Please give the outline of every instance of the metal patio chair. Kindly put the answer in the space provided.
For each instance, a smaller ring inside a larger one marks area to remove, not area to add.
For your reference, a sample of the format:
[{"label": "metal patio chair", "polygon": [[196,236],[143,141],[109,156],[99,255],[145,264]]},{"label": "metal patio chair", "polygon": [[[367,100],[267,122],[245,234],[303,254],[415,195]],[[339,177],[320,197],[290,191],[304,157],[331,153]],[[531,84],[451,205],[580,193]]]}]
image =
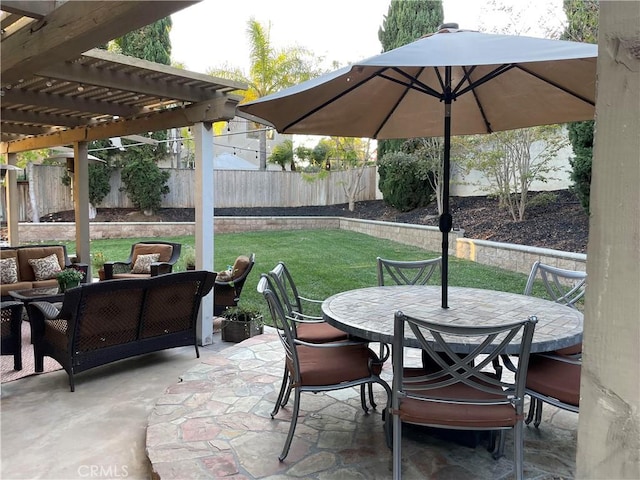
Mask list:
[{"label": "metal patio chair", "polygon": [[[545,354],[535,354],[531,356],[527,386],[527,391],[531,399],[528,414],[525,420],[526,425],[533,421],[536,428],[540,426],[542,415],[543,403],[548,403],[562,409],[577,413],[579,409],[579,398],[581,367],[582,343]],[[587,277],[586,272],[559,268],[536,261],[532,266],[524,291],[524,295],[531,295],[537,280],[541,281],[550,300],[566,305],[573,308],[577,308],[585,293]]]},{"label": "metal patio chair", "polygon": [[[345,332],[325,322],[321,316],[307,314],[309,308],[318,309],[323,300],[313,299],[300,295],[292,274],[284,262],[280,261],[268,274],[285,310],[295,321],[292,326],[298,339],[312,343],[321,343],[345,341],[349,340],[366,342],[359,339],[353,339]],[[287,405],[292,388],[289,384],[286,393],[283,397],[281,406]],[[370,389],[370,402],[373,408],[377,407],[373,395],[372,389]],[[289,377],[286,368],[283,375],[283,383],[288,382]],[[363,403],[365,393],[363,388]]]},{"label": "metal patio chair", "polygon": [[[504,430],[512,430],[514,439],[514,468],[517,479],[523,479],[523,409],[528,360],[536,319],[532,317],[526,320],[500,325],[473,327],[440,324],[408,316],[398,310],[394,320],[392,409],[385,422],[387,442],[392,443],[393,455],[393,479],[401,479],[402,423],[449,429],[468,430],[487,430],[500,432],[498,438],[492,442],[494,456],[502,450],[505,441]],[[422,348],[439,367],[436,371],[403,367],[403,356],[406,330],[410,330],[420,342]],[[506,345],[519,341],[519,360],[512,380],[498,378],[495,373],[487,370],[493,360],[501,355]]]},{"label": "metal patio chair", "polygon": [[[391,398],[390,386],[379,376],[383,366],[377,356],[365,343],[345,341],[321,343],[313,343],[304,341],[296,337],[295,318],[287,314],[277,292],[277,288],[269,275],[263,274],[258,284],[258,290],[266,299],[273,322],[285,352],[286,373],[290,379],[283,381],[271,416],[273,419],[278,412],[288,386],[294,390],[294,401],[290,427],[282,452],[279,456],[280,462],[286,458],[292,442],[298,420],[301,392],[317,393],[348,388],[371,383],[379,383],[387,392],[387,409]],[[366,414],[368,409],[361,395],[362,408]]]}]

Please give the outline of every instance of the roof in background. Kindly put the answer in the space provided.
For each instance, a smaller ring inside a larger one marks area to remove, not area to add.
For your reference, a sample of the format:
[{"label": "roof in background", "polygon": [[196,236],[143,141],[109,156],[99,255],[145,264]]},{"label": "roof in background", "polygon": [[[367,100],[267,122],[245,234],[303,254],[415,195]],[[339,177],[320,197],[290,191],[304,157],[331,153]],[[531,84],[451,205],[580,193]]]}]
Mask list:
[{"label": "roof in background", "polygon": [[257,170],[260,168],[258,166],[238,156],[227,153],[222,153],[214,158],[214,169],[235,170]]}]

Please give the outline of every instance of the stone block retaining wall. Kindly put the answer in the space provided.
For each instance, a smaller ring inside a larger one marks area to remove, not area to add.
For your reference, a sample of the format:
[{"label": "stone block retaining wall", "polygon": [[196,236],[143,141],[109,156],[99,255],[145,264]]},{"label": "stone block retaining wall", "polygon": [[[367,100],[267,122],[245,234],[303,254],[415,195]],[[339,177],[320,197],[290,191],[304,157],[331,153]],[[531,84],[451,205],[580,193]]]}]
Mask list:
[{"label": "stone block retaining wall", "polygon": [[[441,252],[442,237],[437,227],[336,217],[214,217],[214,233],[233,233],[251,231],[315,229],[343,229],[422,248],[434,252]],[[465,238],[463,231],[454,231],[449,234],[449,253],[457,257],[526,274],[530,271],[531,265],[536,261],[566,269],[586,271],[586,255],[549,249]],[[91,239],[148,237],[157,238],[195,234],[195,222],[148,222],[130,223],[108,222],[91,222],[90,227]],[[24,242],[75,241],[75,223],[19,223],[19,238]]]}]

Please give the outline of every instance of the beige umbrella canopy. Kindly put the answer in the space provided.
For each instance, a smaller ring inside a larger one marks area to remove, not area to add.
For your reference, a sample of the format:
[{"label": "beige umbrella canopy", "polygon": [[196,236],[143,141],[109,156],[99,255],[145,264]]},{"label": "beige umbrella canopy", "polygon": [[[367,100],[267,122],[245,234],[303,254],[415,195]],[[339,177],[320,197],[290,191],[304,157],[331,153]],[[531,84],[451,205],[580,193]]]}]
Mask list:
[{"label": "beige umbrella canopy", "polygon": [[443,233],[442,264],[442,307],[447,309],[448,257],[448,233],[451,229],[451,216],[449,212],[449,161],[451,136],[485,133],[541,125],[593,119],[595,111],[595,93],[597,45],[528,37],[488,34],[458,29],[456,24],[443,26],[437,33],[426,36],[414,42],[238,107],[240,111],[263,119],[282,133],[361,137],[380,139],[444,136],[444,169],[443,214],[440,220],[440,229]]}]

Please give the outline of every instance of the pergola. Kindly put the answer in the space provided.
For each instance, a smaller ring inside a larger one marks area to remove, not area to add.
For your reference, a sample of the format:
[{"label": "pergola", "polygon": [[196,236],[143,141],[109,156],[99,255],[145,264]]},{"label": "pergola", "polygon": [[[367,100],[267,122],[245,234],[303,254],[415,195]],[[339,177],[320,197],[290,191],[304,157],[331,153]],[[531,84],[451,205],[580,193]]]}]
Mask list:
[{"label": "pergola", "polygon": [[[7,156],[8,164],[15,164],[17,153],[38,149],[71,145],[74,150],[74,200],[76,235],[76,255],[80,261],[89,263],[90,250],[87,147],[90,141],[180,127],[191,126],[194,137],[196,158],[196,247],[198,268],[213,270],[213,153],[212,122],[233,119],[240,97],[230,92],[246,89],[247,85],[100,50],[95,47],[198,2],[189,0],[153,2],[143,1],[2,1],[0,22],[2,30],[1,44],[0,113],[0,152]],[[19,245],[16,172],[9,170],[7,174],[7,225],[9,245]],[[201,343],[206,344],[211,342],[213,301],[211,294],[202,304],[199,332]]]}]

